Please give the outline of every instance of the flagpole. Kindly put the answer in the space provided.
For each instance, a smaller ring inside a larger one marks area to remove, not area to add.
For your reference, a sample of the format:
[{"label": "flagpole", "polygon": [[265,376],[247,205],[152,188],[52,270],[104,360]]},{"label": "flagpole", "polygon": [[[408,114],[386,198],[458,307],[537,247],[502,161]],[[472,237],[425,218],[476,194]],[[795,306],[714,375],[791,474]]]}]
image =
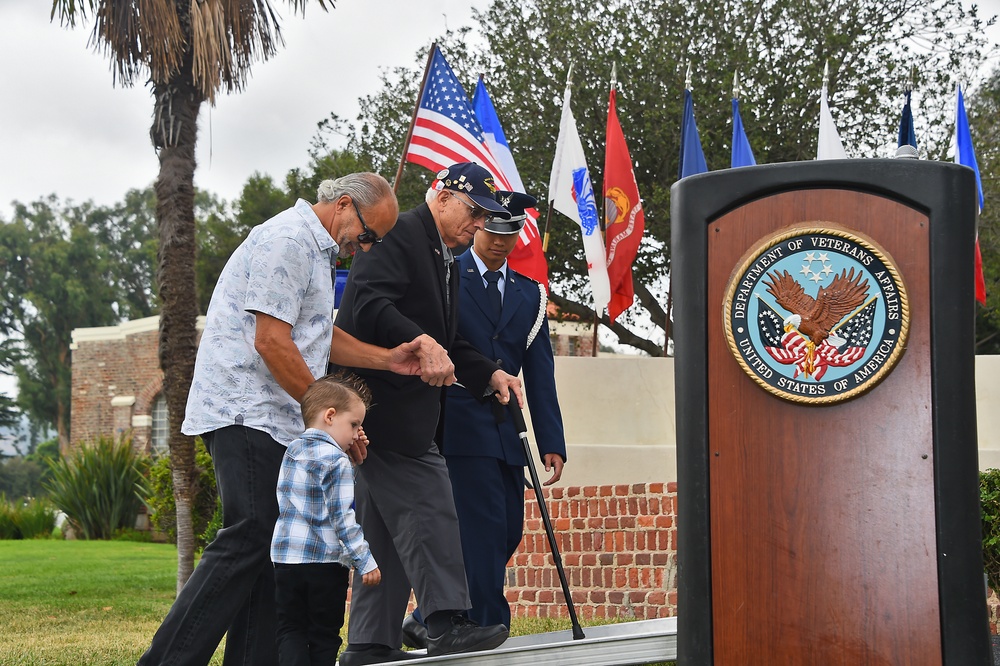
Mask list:
[{"label": "flagpole", "polygon": [[549,224],[551,219],[552,211],[552,206],[550,201],[548,206],[544,231],[543,238],[542,250],[543,254],[547,253],[548,244],[550,236],[549,229]]},{"label": "flagpole", "polygon": [[[672,287],[673,283],[672,269],[673,257],[671,256],[669,264],[669,272],[670,280],[668,284],[667,299],[667,306],[665,315],[664,330],[665,336],[663,348],[663,353],[664,357],[669,356],[669,344],[671,332]],[[691,75],[692,69],[691,62],[688,60],[686,70],[684,87],[686,91],[691,90]],[[684,144],[684,113],[682,110],[681,133],[682,131],[681,141],[682,151]],[[681,161],[680,169],[683,170],[683,155]]]},{"label": "flagpole", "polygon": [[421,101],[434,54],[437,47],[434,41],[429,51],[418,94],[413,114],[405,138],[400,161],[393,183],[393,194],[397,193],[406,160],[406,154],[411,140]]},{"label": "flagpole", "polygon": [[[595,303],[595,312],[592,357],[596,358],[598,355],[598,331],[601,319],[602,312],[598,310],[596,302]],[[599,228],[602,240],[602,245],[606,245],[606,206],[599,206],[598,213]],[[611,87],[612,93],[616,88],[616,62],[613,62],[613,66],[611,76]],[[602,193],[607,193],[607,171],[606,168],[602,174]]]}]

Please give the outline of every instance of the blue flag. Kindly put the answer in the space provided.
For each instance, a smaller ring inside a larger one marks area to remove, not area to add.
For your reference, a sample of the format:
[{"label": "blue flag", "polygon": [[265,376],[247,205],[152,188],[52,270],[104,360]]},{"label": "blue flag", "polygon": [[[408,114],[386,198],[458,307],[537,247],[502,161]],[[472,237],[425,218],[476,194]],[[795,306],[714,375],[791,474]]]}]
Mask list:
[{"label": "blue flag", "polygon": [[898,146],[909,145],[917,148],[915,133],[911,108],[911,91],[907,90],[905,94],[905,103],[902,112],[900,122],[898,138]]},{"label": "blue flag", "polygon": [[739,110],[739,100],[733,97],[732,104],[733,126],[731,164],[731,168],[756,165],[752,150],[744,129]]},{"label": "blue flag", "polygon": [[972,139],[962,91],[959,85],[957,95],[957,107],[955,140],[956,150],[956,162],[971,168],[975,172],[978,194],[979,209],[982,210],[984,203],[983,189]]},{"label": "blue flag", "polygon": [[679,166],[679,178],[681,178],[706,172],[708,169],[702,149],[693,109],[693,98],[690,90],[685,88],[684,109],[681,130],[681,142]]},{"label": "blue flag", "polygon": [[[483,140],[496,160],[512,191],[522,192],[526,191],[513,158],[512,152],[489,94],[481,77],[475,91],[472,102],[473,113],[483,130]],[[543,284],[548,288],[547,262],[542,247],[542,242],[537,225],[538,212],[532,208],[527,211],[527,218],[516,243],[515,248],[508,257],[509,265],[519,272]]]},{"label": "blue flag", "polygon": [[[974,171],[976,180],[979,209],[981,211],[984,204],[984,198],[979,169],[972,141],[971,134],[962,91],[959,84],[957,91],[956,123],[954,141],[956,162],[970,168]],[[987,298],[980,246],[977,233],[974,256],[975,294],[976,300],[985,306]]]}]

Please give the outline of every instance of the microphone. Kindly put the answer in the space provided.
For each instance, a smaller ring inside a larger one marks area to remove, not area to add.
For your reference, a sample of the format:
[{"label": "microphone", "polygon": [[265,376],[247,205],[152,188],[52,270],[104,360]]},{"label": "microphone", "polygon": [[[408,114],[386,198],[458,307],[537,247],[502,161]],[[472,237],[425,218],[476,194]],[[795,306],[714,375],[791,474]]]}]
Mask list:
[{"label": "microphone", "polygon": [[894,158],[905,159],[918,159],[918,152],[916,148],[909,144],[903,144],[897,148]]}]

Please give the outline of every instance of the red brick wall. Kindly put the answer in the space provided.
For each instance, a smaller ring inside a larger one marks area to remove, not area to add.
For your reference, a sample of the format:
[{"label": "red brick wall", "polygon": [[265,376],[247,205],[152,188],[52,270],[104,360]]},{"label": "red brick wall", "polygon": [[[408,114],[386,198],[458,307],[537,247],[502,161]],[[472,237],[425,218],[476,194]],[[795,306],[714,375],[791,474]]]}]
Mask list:
[{"label": "red brick wall", "polygon": [[[543,491],[577,615],[580,619],[609,618],[648,619],[676,615],[676,483],[554,488]],[[525,534],[520,547],[508,565],[507,597],[515,617],[568,617],[568,612],[534,491],[525,492]]]},{"label": "red brick wall", "polygon": [[[610,618],[649,619],[676,615],[676,483],[555,488],[543,490],[577,615],[580,620]],[[533,491],[525,492],[525,528],[523,541],[507,567],[507,596],[514,617],[568,618],[568,612],[544,527]],[[415,603],[411,595],[410,611]]]},{"label": "red brick wall", "polygon": [[[132,416],[150,416],[153,400],[162,387],[162,375],[157,358],[158,344],[158,331],[155,326],[131,326],[136,332],[130,332],[129,323],[120,327],[121,333],[115,336],[113,328],[109,326],[107,339],[81,337],[73,346],[72,360],[70,441],[73,446],[82,441],[88,441],[99,435],[117,435],[132,428]],[[150,427],[133,428],[136,447],[148,448]],[[111,401],[117,397],[135,397],[135,404],[114,406]]]}]

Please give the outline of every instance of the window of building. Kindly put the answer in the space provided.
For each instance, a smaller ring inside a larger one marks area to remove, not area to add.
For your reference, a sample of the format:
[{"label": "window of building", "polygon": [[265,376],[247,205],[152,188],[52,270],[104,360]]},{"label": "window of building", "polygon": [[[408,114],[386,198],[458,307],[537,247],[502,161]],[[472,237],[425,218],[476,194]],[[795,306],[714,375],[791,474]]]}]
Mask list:
[{"label": "window of building", "polygon": [[168,438],[169,440],[169,426],[167,405],[164,393],[161,392],[156,398],[153,403],[152,412],[152,427],[150,443],[151,452],[154,456],[167,455],[169,451]]}]

